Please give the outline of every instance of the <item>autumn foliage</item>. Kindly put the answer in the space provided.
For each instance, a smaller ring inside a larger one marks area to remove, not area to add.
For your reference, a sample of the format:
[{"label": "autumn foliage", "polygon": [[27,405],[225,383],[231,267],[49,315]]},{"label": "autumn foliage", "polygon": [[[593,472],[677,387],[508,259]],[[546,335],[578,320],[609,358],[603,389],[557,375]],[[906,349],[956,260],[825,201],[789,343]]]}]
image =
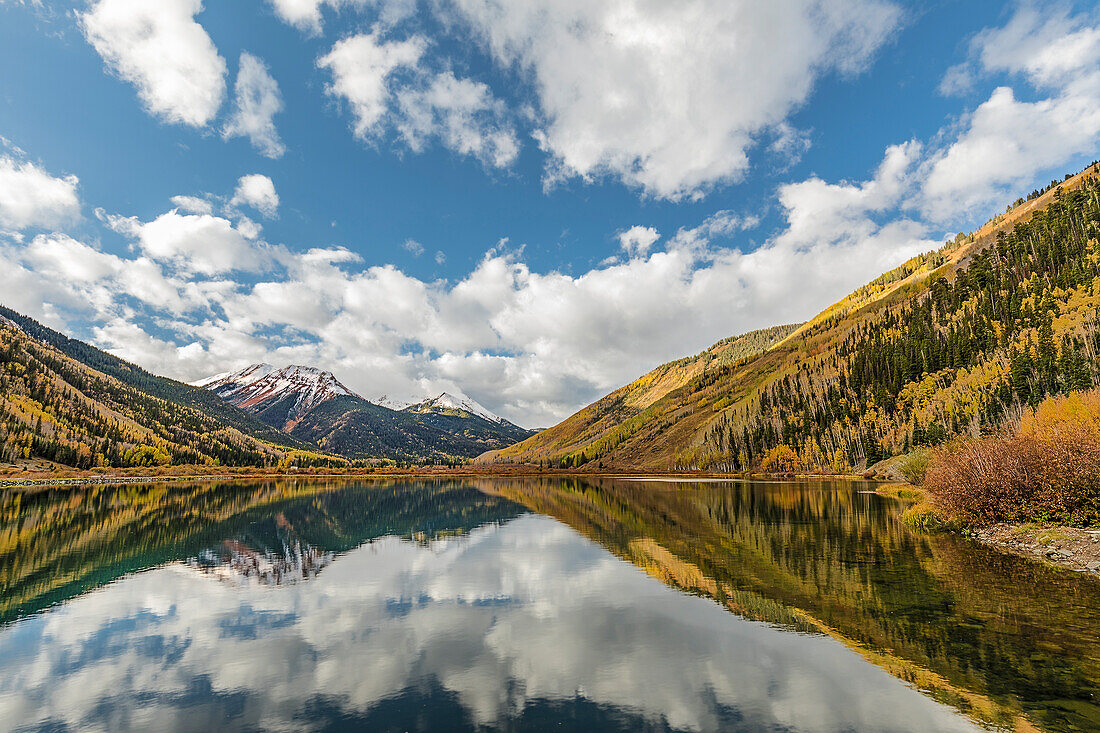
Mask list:
[{"label": "autumn foliage", "polygon": [[976,524],[1046,520],[1076,525],[1100,525],[1100,389],[1045,399],[1034,411],[1024,415],[1012,436],[962,442],[936,452],[927,474],[926,485],[936,502],[951,514],[965,517]]}]

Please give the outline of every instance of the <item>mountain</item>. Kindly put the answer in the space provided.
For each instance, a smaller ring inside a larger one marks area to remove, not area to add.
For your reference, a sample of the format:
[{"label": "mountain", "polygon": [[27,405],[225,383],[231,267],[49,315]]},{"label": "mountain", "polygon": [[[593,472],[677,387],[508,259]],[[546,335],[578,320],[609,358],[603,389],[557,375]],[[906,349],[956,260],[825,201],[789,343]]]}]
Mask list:
[{"label": "mountain", "polygon": [[472,458],[487,451],[502,448],[529,437],[532,433],[496,416],[470,398],[459,398],[446,394],[397,410],[365,400],[340,383],[332,373],[312,367],[290,366],[280,369],[267,364],[253,364],[238,371],[215,375],[195,383],[300,441],[325,451],[351,458],[383,458],[402,461]]},{"label": "mountain", "polygon": [[395,460],[434,460],[445,461],[455,458],[472,458],[488,451],[503,448],[530,436],[531,432],[508,423],[498,424],[479,417],[428,412],[394,411],[357,397],[340,397],[322,403],[304,415],[293,427],[291,435],[327,451],[354,458],[383,456]]},{"label": "mountain", "polygon": [[847,472],[923,445],[935,445],[958,433],[978,435],[998,430],[1047,395],[1096,385],[1100,342],[1100,182],[1095,165],[1018,200],[970,235],[960,235],[937,250],[914,258],[849,295],[772,345],[760,334],[749,334],[761,348],[714,368],[696,365],[698,357],[662,367],[532,438],[481,458],[487,462],[646,470],[686,469]]},{"label": "mountain", "polygon": [[[286,450],[303,444],[289,436],[279,434],[242,412],[215,399],[212,410],[201,409],[208,402],[201,390],[154,376],[90,346],[66,338],[28,318],[5,308],[0,321],[0,463],[16,463],[38,459],[82,469],[104,466],[151,466],[175,464],[254,466],[274,465],[286,455]],[[280,436],[278,443],[263,440],[270,432]],[[104,371],[91,367],[85,361],[104,366]]]},{"label": "mountain", "polygon": [[329,372],[313,367],[292,365],[279,369],[267,364],[253,364],[239,371],[215,376],[199,381],[195,385],[212,391],[223,399],[254,414],[264,422],[289,433],[299,419],[315,407],[328,400],[342,396],[359,397],[341,383]]},{"label": "mountain", "polygon": [[425,414],[451,414],[463,417],[475,417],[499,424],[507,422],[502,418],[494,414],[471,398],[467,397],[459,398],[445,392],[436,397],[429,398],[403,408],[410,412]]}]

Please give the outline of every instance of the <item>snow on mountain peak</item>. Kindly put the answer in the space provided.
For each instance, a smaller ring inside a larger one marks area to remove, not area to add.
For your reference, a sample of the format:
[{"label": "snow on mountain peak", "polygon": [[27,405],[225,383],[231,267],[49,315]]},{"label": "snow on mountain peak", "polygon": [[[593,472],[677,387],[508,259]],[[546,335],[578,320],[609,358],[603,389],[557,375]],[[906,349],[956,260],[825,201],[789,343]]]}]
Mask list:
[{"label": "snow on mountain peak", "polygon": [[419,412],[426,412],[436,410],[447,410],[462,411],[498,424],[505,423],[504,419],[496,415],[474,400],[464,395],[460,397],[445,392],[436,397],[427,399],[419,403],[412,405],[407,409]]},{"label": "snow on mountain peak", "polygon": [[248,366],[234,372],[225,372],[192,382],[192,386],[211,388],[215,385],[238,385],[243,386],[253,382],[276,370],[275,366],[264,363],[257,363]]},{"label": "snow on mountain peak", "polygon": [[358,396],[337,380],[332,373],[315,367],[296,365],[291,365],[278,369],[268,364],[254,364],[238,371],[217,375],[198,381],[195,385],[209,389],[234,405],[258,413],[274,403],[293,397],[294,403],[287,413],[287,424],[295,422],[316,406],[330,399],[342,396]]}]

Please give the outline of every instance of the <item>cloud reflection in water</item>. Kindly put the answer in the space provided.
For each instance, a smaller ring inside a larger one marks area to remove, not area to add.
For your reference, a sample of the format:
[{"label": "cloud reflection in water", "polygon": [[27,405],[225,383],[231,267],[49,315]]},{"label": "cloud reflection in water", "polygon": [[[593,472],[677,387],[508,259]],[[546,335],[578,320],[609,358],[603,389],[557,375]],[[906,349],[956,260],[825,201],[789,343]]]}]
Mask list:
[{"label": "cloud reflection in water", "polygon": [[[385,536],[339,557],[308,581],[277,587],[219,582],[185,564],[174,564],[132,576],[0,630],[0,730],[70,726],[84,730],[316,729],[323,719],[383,726],[423,724],[426,708],[460,710],[448,725],[508,727],[550,706],[569,705],[614,727],[699,730],[730,729],[822,731],[859,730],[971,730],[971,723],[909,687],[830,638],[794,633],[738,618],[711,601],[672,590],[551,518],[526,514],[503,525],[485,525],[466,536],[439,539],[426,544]],[[565,722],[583,727],[578,713]]]}]

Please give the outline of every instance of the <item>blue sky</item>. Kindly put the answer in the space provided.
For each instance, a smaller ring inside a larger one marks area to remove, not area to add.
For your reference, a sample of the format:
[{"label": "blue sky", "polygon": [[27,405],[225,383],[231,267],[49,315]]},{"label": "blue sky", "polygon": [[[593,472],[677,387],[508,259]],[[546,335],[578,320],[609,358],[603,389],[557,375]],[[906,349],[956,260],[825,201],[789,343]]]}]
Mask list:
[{"label": "blue sky", "polygon": [[189,380],[258,360],[323,365],[367,398],[461,391],[523,425],[548,424],[657,364],[752,328],[803,319],[905,258],[986,220],[1014,198],[1097,157],[1098,19],[1094,4],[1017,5],[991,2],[798,1],[770,6],[726,0],[688,0],[679,6],[635,0],[545,0],[497,6],[484,0],[163,0],[106,0],[85,4],[0,0],[0,266],[8,271],[0,301],[160,372]]}]

